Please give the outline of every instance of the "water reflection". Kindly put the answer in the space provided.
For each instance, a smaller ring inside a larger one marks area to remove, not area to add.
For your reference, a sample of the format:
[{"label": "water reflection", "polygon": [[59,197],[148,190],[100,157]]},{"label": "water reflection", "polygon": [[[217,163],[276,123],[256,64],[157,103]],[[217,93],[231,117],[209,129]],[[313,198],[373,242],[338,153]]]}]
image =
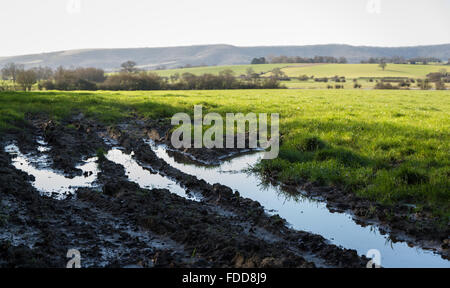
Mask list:
[{"label": "water reflection", "polygon": [[185,189],[172,180],[155,172],[151,171],[151,167],[143,167],[133,158],[133,154],[127,154],[117,148],[113,148],[107,153],[106,158],[114,163],[122,165],[129,180],[133,182],[138,184],[141,188],[148,189],[167,189],[176,194],[180,196],[191,200],[200,201],[200,197],[190,193],[187,193]]},{"label": "water reflection", "polygon": [[[28,174],[34,176],[34,181],[32,181],[32,185],[43,195],[54,197],[58,199],[63,199],[69,195],[74,193],[78,188],[85,187],[92,187],[97,178],[98,171],[96,162],[97,158],[95,157],[86,160],[75,168],[82,170],[83,174],[84,175],[71,178],[66,177],[62,172],[56,171],[50,168],[51,161],[47,154],[42,153],[38,155],[27,154],[27,155],[22,154],[16,144],[13,143],[6,146],[4,150],[8,153],[13,156],[12,161],[12,165],[17,169],[27,173]],[[41,142],[38,151],[49,151],[49,147],[46,147],[46,143]]]}]

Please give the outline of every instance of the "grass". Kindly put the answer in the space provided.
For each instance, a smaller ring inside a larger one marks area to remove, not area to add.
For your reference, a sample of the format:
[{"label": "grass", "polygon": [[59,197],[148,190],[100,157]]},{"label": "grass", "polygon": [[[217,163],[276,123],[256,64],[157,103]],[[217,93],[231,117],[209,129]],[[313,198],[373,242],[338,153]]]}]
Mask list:
[{"label": "grass", "polygon": [[[374,77],[398,77],[421,78],[425,78],[428,73],[437,72],[441,69],[445,69],[450,70],[449,66],[439,65],[422,65],[400,64],[388,64],[384,71],[376,64],[316,64],[318,65],[302,66],[296,67],[295,65],[283,68],[282,70],[288,77],[298,77],[302,75],[314,76],[318,78],[321,77],[332,77],[336,75],[343,76],[347,78]],[[271,74],[268,73],[262,76],[268,76]]]},{"label": "grass", "polygon": [[225,91],[162,91],[140,92],[6,92],[0,93],[0,129],[8,129],[20,126],[26,113],[46,113],[58,120],[76,111],[80,111],[106,124],[137,115],[151,118],[170,117],[177,112],[193,113],[193,105],[202,104],[205,112],[217,112],[223,114],[230,112],[253,112],[280,113],[282,141],[279,158],[261,162],[256,169],[262,173],[276,176],[279,180],[292,182],[313,181],[325,185],[336,185],[357,195],[387,204],[402,202],[414,204],[420,208],[428,207],[447,224],[449,215],[450,193],[450,91],[388,90],[229,90]]}]

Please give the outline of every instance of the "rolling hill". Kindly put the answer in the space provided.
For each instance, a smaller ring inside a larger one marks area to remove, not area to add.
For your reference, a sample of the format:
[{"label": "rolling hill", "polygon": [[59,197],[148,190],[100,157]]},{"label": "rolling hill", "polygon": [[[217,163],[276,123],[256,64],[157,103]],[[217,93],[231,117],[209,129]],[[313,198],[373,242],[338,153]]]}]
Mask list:
[{"label": "rolling hill", "polygon": [[272,46],[240,47],[229,45],[205,45],[174,47],[150,48],[102,49],[91,49],[73,50],[8,57],[0,57],[0,67],[9,62],[23,63],[26,67],[47,66],[55,68],[59,66],[72,67],[93,67],[102,68],[108,71],[115,71],[124,61],[131,60],[136,61],[141,68],[151,70],[163,66],[168,69],[188,65],[231,65],[248,64],[254,57],[283,55],[292,56],[313,57],[317,55],[325,56],[346,57],[350,63],[358,63],[362,60],[371,57],[385,57],[402,56],[406,58],[419,57],[435,57],[447,61],[450,57],[450,44],[407,47],[376,47],[331,44],[327,45],[289,46]]}]

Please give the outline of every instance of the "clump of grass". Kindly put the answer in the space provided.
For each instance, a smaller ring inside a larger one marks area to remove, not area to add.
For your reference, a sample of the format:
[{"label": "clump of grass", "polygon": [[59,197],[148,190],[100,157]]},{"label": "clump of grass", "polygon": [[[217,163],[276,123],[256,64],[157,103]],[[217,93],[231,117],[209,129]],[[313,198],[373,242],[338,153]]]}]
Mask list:
[{"label": "clump of grass", "polygon": [[318,151],[315,156],[316,161],[326,161],[332,159],[334,159],[343,165],[349,167],[356,167],[363,166],[367,164],[367,160],[351,151],[345,149],[339,148],[335,148],[333,149],[329,149]]},{"label": "clump of grass", "polygon": [[317,137],[309,137],[301,140],[301,141],[297,146],[297,150],[304,152],[309,152],[316,151],[322,149],[326,147],[326,143]]},{"label": "clump of grass", "polygon": [[398,180],[402,183],[410,185],[415,185],[427,183],[429,181],[429,177],[423,173],[417,170],[407,167],[402,167],[397,171],[396,176]]},{"label": "clump of grass", "polygon": [[385,151],[391,150],[391,149],[396,147],[397,145],[396,143],[386,142],[381,142],[376,145],[377,148],[382,150]]}]

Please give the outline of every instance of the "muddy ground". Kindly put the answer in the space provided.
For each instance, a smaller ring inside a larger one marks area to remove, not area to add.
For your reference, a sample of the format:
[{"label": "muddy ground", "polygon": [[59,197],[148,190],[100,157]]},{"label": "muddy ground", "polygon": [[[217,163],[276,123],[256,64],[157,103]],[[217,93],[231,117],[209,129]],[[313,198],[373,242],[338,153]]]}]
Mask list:
[{"label": "muddy ground", "polygon": [[127,152],[134,151],[134,156],[142,165],[174,180],[187,190],[202,195],[203,201],[197,202],[178,196],[165,189],[143,189],[128,180],[123,167],[100,157],[98,164],[101,171],[98,178],[98,187],[78,189],[75,194],[59,201],[42,195],[30,184],[30,176],[12,167],[10,155],[0,149],[0,267],[65,267],[68,260],[66,254],[69,249],[79,249],[82,267],[365,267],[368,259],[358,256],[355,250],[343,249],[331,244],[321,236],[288,228],[280,217],[267,215],[259,203],[242,197],[227,187],[219,184],[211,185],[172,167],[157,157],[143,139],[149,137],[163,141],[168,129],[167,122],[155,121],[129,121],[125,124],[112,127],[104,127],[80,114],[58,123],[51,121],[44,115],[29,115],[29,126],[18,132],[4,134],[0,140],[2,147],[10,141],[15,141],[23,153],[38,153],[36,137],[42,136],[51,147],[49,154],[52,160],[52,168],[63,172],[70,178],[82,172],[75,168],[82,158],[94,156],[111,148],[112,144],[104,141],[104,137],[114,138]]}]

